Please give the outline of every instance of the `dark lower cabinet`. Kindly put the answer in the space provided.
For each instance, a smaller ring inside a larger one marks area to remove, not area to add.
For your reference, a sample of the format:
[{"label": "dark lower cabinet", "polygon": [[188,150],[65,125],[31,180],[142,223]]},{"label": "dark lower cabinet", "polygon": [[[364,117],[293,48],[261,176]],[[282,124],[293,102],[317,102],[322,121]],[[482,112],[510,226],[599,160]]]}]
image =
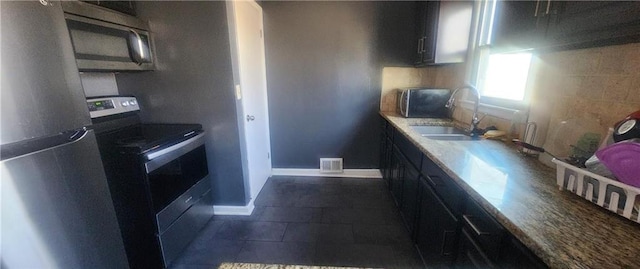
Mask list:
[{"label": "dark lower cabinet", "polygon": [[384,121],[381,141],[380,168],[394,200],[427,268],[546,268],[545,264],[507,231],[481,207],[470,198],[468,194],[433,161],[425,155],[402,134],[393,128],[390,123]]},{"label": "dark lower cabinet", "polygon": [[389,166],[390,159],[386,156],[388,155],[387,150],[387,139],[383,131],[380,140],[380,162],[379,160],[380,171],[382,175],[383,179],[388,186],[389,184],[389,179],[388,175],[390,164]]},{"label": "dark lower cabinet", "polygon": [[462,236],[458,253],[458,258],[455,263],[455,268],[547,268],[543,262],[509,233],[485,211],[477,204],[470,199],[465,206],[465,211],[462,216]]},{"label": "dark lower cabinet", "polygon": [[[496,268],[494,264],[491,261],[481,249],[474,241],[469,233],[466,229],[463,229],[462,234],[460,241],[460,246],[458,256],[455,262],[454,268],[465,269],[487,269]],[[513,268],[519,268],[518,266]]]},{"label": "dark lower cabinet", "polygon": [[423,180],[419,181],[421,195],[417,228],[416,245],[422,257],[426,267],[431,268],[450,268],[456,256],[457,251],[456,246],[459,235],[459,222],[455,215],[451,212],[433,190],[429,184]]},{"label": "dark lower cabinet", "polygon": [[391,158],[390,184],[390,188],[392,196],[397,206],[400,207],[402,203],[403,195],[403,181],[405,170],[405,163],[403,160],[402,154],[398,148],[394,146]]},{"label": "dark lower cabinet", "polygon": [[386,120],[382,119],[381,122],[381,131],[380,154],[380,169],[384,182],[388,185],[389,189],[391,185],[392,167],[393,140],[392,137],[393,133],[392,128]]},{"label": "dark lower cabinet", "polygon": [[409,163],[405,159],[405,171],[403,181],[402,202],[400,207],[400,211],[402,215],[404,221],[407,228],[412,235],[415,231],[416,223],[417,209],[419,205],[419,181],[420,176],[419,172],[413,165]]}]

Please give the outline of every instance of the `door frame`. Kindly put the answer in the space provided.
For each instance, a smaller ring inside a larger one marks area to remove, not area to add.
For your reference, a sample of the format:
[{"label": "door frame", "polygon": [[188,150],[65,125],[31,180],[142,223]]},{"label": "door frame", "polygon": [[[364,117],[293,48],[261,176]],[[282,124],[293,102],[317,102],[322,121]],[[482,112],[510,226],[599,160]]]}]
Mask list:
[{"label": "door frame", "polygon": [[[260,10],[260,18],[261,28],[263,32],[263,40],[261,47],[263,57],[262,62],[265,71],[263,84],[265,85],[264,102],[264,108],[265,122],[267,130],[267,146],[269,154],[269,176],[271,176],[272,164],[270,138],[269,112],[268,105],[268,86],[266,76],[266,52],[264,42],[264,24],[262,7],[253,0],[237,0],[226,2],[226,6],[229,34],[230,50],[234,87],[233,89],[236,103],[236,117],[239,133],[243,179],[245,198],[245,205],[240,214],[244,215],[252,212],[254,207],[253,203],[256,197],[252,197],[252,190],[248,159],[250,153],[247,146],[246,126],[247,122],[245,118],[246,113],[244,108],[243,101],[244,96],[242,90],[238,45],[238,41],[236,29],[235,2],[240,2],[247,3]],[[255,195],[259,195],[259,190]]]}]

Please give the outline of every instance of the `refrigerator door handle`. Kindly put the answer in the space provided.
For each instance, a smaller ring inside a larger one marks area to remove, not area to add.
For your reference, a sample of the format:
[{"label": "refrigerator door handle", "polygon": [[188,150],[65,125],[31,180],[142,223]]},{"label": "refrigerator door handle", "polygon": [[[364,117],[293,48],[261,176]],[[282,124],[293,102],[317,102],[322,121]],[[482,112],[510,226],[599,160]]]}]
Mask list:
[{"label": "refrigerator door handle", "polygon": [[84,128],[60,133],[56,135],[31,139],[3,145],[0,145],[0,162],[31,154],[50,149],[63,146],[74,143],[84,138],[88,132],[85,126]]}]

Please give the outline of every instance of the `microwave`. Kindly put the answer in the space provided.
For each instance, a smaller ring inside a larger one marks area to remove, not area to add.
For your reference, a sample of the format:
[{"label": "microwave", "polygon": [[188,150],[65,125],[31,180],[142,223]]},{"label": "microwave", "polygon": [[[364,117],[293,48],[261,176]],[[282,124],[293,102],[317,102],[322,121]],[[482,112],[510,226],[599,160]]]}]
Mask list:
[{"label": "microwave", "polygon": [[148,24],[144,21],[132,16],[94,5],[77,1],[62,1],[61,3],[73,47],[77,65],[80,71],[141,71],[154,69],[153,54]]},{"label": "microwave", "polygon": [[404,117],[411,118],[449,118],[449,111],[445,106],[451,95],[451,90],[447,89],[425,88],[406,88],[397,90],[397,112]]}]

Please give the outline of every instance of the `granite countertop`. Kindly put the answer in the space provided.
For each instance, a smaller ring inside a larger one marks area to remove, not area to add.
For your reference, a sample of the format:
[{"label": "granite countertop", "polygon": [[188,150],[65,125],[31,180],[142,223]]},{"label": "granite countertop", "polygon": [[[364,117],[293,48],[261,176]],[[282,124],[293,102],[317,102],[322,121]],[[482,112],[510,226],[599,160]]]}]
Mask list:
[{"label": "granite countertop", "polygon": [[363,269],[365,268],[345,267],[318,266],[293,265],[275,264],[248,263],[222,263],[217,269]]},{"label": "granite countertop", "polygon": [[535,159],[519,154],[515,148],[501,141],[490,140],[470,141],[446,141],[429,139],[412,130],[408,125],[452,124],[452,121],[416,119],[404,118],[393,112],[379,112],[383,116],[423,152],[435,162],[479,204],[510,232],[552,268],[640,268],[640,225],[615,214],[567,191],[560,191],[555,180],[555,169],[545,166]]}]

